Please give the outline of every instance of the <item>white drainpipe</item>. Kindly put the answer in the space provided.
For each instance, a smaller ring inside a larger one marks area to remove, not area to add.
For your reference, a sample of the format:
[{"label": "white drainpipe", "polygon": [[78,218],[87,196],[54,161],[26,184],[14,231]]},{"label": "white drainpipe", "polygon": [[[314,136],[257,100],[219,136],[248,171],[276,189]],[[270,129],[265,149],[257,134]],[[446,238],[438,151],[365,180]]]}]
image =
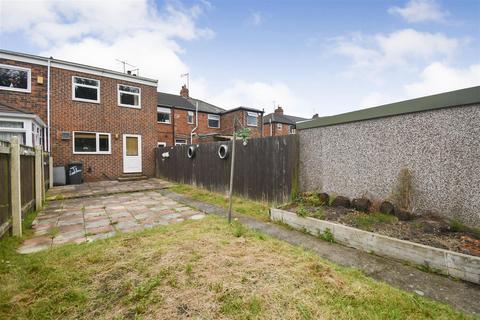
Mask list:
[{"label": "white drainpipe", "polygon": [[51,74],[51,58],[48,59],[47,81],[47,138],[48,142],[47,151],[51,153],[51,132],[50,128],[51,124],[50,107],[50,86],[51,80],[50,82]]},{"label": "white drainpipe", "polygon": [[270,125],[270,136],[273,136],[273,132],[272,121],[273,120],[269,119]]},{"label": "white drainpipe", "polygon": [[191,134],[191,144],[193,144],[193,137],[194,133],[198,127],[198,101],[196,101],[196,107],[195,122],[196,124],[194,128],[192,129]]}]

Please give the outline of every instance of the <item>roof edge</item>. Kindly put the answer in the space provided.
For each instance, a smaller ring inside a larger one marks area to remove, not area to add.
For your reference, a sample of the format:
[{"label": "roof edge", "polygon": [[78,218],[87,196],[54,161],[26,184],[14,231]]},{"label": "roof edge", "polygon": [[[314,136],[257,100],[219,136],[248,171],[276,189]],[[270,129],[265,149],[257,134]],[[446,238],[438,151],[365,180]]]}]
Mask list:
[{"label": "roof edge", "polygon": [[411,113],[421,112],[451,107],[461,106],[480,103],[480,86],[467,88],[443,93],[412,99],[383,105],[336,115],[316,118],[311,120],[301,121],[296,123],[297,129],[306,129],[367,120],[393,116]]}]

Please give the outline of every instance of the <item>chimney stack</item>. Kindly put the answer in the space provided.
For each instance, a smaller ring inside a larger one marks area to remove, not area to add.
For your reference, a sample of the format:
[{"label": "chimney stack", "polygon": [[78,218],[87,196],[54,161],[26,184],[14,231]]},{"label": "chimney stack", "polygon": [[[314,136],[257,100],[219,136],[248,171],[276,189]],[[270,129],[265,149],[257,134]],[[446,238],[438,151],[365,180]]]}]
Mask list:
[{"label": "chimney stack", "polygon": [[313,115],[312,118],[313,119],[318,118],[319,117],[318,113],[317,113]]},{"label": "chimney stack", "polygon": [[189,89],[185,86],[187,85],[183,85],[180,92],[180,96],[181,96],[185,98],[189,98]]},{"label": "chimney stack", "polygon": [[279,106],[274,110],[274,113],[279,115],[283,115],[283,108]]}]

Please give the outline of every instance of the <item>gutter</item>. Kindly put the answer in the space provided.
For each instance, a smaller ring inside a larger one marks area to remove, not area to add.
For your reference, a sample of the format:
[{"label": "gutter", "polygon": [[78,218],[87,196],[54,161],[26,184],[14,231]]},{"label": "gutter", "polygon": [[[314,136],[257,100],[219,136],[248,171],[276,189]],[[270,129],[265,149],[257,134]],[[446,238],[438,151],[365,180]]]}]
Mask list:
[{"label": "gutter", "polygon": [[196,101],[196,108],[195,121],[196,125],[195,126],[192,130],[190,136],[190,143],[193,144],[193,135],[194,135],[196,130],[198,127],[198,101]]}]

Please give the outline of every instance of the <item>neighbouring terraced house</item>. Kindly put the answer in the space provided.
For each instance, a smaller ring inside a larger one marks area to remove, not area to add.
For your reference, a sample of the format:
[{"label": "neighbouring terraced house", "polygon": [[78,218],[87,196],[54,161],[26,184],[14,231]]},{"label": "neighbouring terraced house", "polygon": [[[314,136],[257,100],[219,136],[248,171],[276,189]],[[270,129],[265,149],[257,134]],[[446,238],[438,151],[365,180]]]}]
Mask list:
[{"label": "neighbouring terraced house", "polygon": [[263,111],[244,107],[227,110],[189,96],[187,87],[183,87],[180,96],[157,92],[157,80],[56,59],[15,52],[0,50],[0,139],[8,140],[13,136],[19,137],[21,143],[29,146],[42,145],[45,150],[51,152],[55,166],[64,166],[75,161],[83,162],[85,180],[98,180],[116,178],[126,174],[139,173],[153,177],[155,169],[155,147],[160,146],[231,139],[233,131],[233,119],[236,118],[238,123],[251,129],[251,137],[262,136],[262,122]]}]

